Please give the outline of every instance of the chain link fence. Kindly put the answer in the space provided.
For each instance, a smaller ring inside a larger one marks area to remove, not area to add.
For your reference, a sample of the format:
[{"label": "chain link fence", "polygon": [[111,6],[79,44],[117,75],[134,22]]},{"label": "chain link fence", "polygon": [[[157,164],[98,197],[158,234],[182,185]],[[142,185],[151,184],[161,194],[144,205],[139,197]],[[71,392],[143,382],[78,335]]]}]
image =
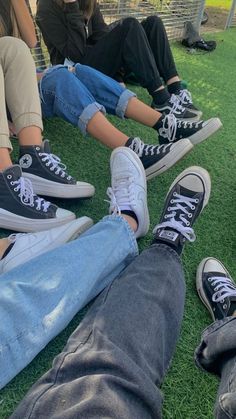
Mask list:
[{"label": "chain link fence", "polygon": [[[199,27],[204,10],[205,0],[133,0],[100,0],[100,6],[106,22],[108,24],[120,19],[131,16],[141,20],[151,15],[158,14],[162,19],[165,25],[169,39],[180,39],[182,36],[185,22],[190,21]],[[37,67],[45,68],[49,63],[49,57],[41,35],[37,27],[38,44],[33,53]],[[28,0],[27,2],[33,16],[35,15],[36,9],[36,0]]]},{"label": "chain link fence", "polygon": [[233,0],[232,3],[231,7],[227,20],[225,28],[227,29],[228,28],[234,26],[236,26],[236,0]]}]

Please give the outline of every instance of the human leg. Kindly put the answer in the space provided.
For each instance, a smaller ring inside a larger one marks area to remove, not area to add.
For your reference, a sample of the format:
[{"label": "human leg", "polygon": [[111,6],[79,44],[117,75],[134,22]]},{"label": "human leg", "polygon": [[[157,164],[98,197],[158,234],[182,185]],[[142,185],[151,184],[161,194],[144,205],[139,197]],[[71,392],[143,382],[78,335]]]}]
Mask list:
[{"label": "human leg", "polygon": [[207,327],[204,331],[202,335],[201,341],[195,353],[195,358],[197,366],[202,369],[220,377],[220,382],[216,399],[215,408],[215,418],[222,419],[234,418],[236,415],[236,359],[235,355],[236,343],[236,322],[236,286],[232,278],[227,270],[221,262],[213,258],[205,258],[198,267],[196,284],[199,296],[203,303],[208,309],[213,319],[214,323]]},{"label": "human leg", "polygon": [[[2,123],[6,125],[6,102],[10,111],[18,133],[22,140],[28,141],[28,135],[32,130],[36,129],[36,135],[31,141],[38,143],[38,134],[42,126],[40,106],[38,95],[35,99],[31,97],[29,86],[36,83],[34,72],[33,61],[28,48],[22,41],[12,37],[4,37],[0,39],[0,73],[2,94],[1,101],[1,110],[3,119]],[[1,197],[0,206],[0,226],[6,228],[24,231],[40,230],[63,224],[75,218],[74,214],[69,211],[64,210],[48,202],[34,194],[31,183],[22,177],[22,173],[20,167],[11,163],[9,152],[11,146],[10,141],[2,147],[0,153],[1,168],[0,175],[0,193]],[[25,72],[24,69],[29,67],[33,74]],[[33,93],[38,91],[33,89]]]},{"label": "human leg", "polygon": [[107,189],[111,200],[110,209],[111,215],[93,227],[78,239],[68,244],[44,254],[24,264],[1,276],[0,314],[4,323],[4,329],[1,328],[0,365],[10,365],[7,370],[1,367],[0,386],[2,387],[33,359],[40,350],[57,334],[64,328],[76,313],[80,309],[98,294],[124,268],[137,253],[137,246],[135,238],[146,234],[149,226],[149,218],[146,199],[146,179],[143,167],[135,153],[128,149],[116,149],[111,160],[112,188]]},{"label": "human leg", "polygon": [[[64,351],[55,359],[51,370],[42,377],[31,389],[12,416],[12,419],[18,417],[43,419],[43,414],[51,418],[98,417],[141,419],[161,416],[162,397],[160,387],[171,361],[179,334],[183,312],[185,289],[184,277],[178,253],[167,243],[160,242],[157,227],[153,244],[131,263],[96,300],[82,322],[69,339]],[[210,180],[206,172],[190,168],[177,178],[171,192],[185,187],[185,206],[190,192],[195,199],[199,198],[194,222],[209,198],[209,188],[204,188]],[[180,207],[175,224],[183,224],[187,217],[185,207]],[[168,194],[164,209],[165,213],[170,203],[170,197]],[[195,180],[198,185],[199,175],[202,187],[195,189]]]},{"label": "human leg", "polygon": [[193,104],[191,94],[187,89],[183,89],[175,64],[166,32],[164,25],[160,17],[156,16],[150,16],[141,22],[144,29],[153,54],[156,64],[158,70],[162,78],[167,85],[169,93],[171,94],[177,95],[178,99],[183,107],[187,108],[190,112],[194,114],[200,119],[203,113],[197,109]]}]

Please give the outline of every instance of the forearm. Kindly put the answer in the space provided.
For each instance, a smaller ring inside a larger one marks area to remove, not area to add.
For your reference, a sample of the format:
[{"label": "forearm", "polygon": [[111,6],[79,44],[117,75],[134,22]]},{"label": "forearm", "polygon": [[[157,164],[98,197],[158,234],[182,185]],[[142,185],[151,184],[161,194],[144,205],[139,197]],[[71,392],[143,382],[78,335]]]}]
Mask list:
[{"label": "forearm", "polygon": [[12,5],[14,10],[17,22],[18,27],[22,38],[30,48],[32,48],[36,45],[37,41],[34,24],[29,12],[28,8],[25,2],[25,0],[11,0]]}]

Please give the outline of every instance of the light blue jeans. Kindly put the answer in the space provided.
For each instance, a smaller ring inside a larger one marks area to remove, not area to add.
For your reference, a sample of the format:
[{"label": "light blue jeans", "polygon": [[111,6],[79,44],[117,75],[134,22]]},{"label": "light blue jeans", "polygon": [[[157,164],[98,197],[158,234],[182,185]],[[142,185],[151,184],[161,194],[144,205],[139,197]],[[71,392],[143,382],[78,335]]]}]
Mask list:
[{"label": "light blue jeans", "polygon": [[96,70],[90,67],[80,64],[76,64],[74,68],[74,73],[68,71],[67,67],[62,65],[55,66],[48,69],[40,82],[39,87],[41,102],[43,116],[48,118],[56,116],[60,117],[80,129],[83,134],[86,134],[88,121],[99,111],[104,112],[124,118],[127,106],[131,98],[136,96],[133,92],[123,87],[116,81]]},{"label": "light blue jeans", "polygon": [[103,290],[131,261],[139,253],[134,235],[127,222],[121,217],[112,215],[106,217],[76,240],[32,260],[16,268],[0,277],[1,288],[0,293],[0,317],[1,321],[0,336],[0,389],[4,386],[24,368],[48,343],[52,339],[64,329],[76,313]]}]

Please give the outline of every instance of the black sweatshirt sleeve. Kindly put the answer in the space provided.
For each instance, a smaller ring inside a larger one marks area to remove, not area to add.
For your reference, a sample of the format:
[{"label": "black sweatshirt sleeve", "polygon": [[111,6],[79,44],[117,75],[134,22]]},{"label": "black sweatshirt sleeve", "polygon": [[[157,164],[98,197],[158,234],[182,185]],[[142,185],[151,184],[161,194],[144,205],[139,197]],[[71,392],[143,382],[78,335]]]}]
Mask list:
[{"label": "black sweatshirt sleeve", "polygon": [[46,44],[50,49],[54,48],[59,51],[62,56],[66,58],[69,58],[75,62],[80,61],[80,59],[84,54],[87,38],[86,33],[85,20],[77,2],[73,3],[67,3],[63,10],[51,0],[38,0],[37,18],[37,22],[42,32]]}]

